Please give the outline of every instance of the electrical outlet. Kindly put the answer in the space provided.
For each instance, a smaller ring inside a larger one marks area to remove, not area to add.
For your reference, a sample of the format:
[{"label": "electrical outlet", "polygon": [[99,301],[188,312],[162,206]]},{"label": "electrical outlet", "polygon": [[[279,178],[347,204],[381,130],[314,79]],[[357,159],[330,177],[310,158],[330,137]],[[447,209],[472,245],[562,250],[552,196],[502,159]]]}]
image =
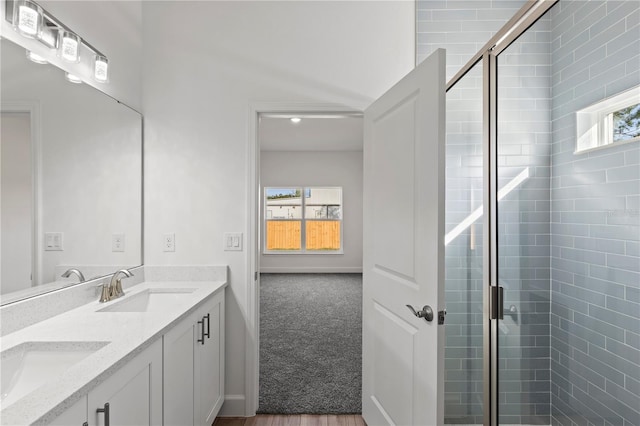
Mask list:
[{"label": "electrical outlet", "polygon": [[45,232],[45,251],[64,251],[63,244],[63,232]]},{"label": "electrical outlet", "polygon": [[163,248],[165,252],[175,252],[175,234],[173,233],[168,233],[164,235],[163,242]]},{"label": "electrical outlet", "polygon": [[225,251],[243,251],[243,233],[225,233],[223,237],[223,246]]},{"label": "electrical outlet", "polygon": [[112,234],[112,252],[124,252],[125,250],[125,235],[123,234]]}]

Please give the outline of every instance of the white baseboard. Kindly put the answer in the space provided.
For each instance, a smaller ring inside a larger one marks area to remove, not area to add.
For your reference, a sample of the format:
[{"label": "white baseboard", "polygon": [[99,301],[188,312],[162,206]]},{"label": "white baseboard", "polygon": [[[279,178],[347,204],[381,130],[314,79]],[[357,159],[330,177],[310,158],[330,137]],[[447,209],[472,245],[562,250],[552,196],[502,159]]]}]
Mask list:
[{"label": "white baseboard", "polygon": [[220,411],[218,415],[220,417],[246,417],[245,408],[245,395],[225,395],[225,399]]},{"label": "white baseboard", "polygon": [[263,273],[362,273],[362,266],[356,267],[260,267],[260,272]]}]

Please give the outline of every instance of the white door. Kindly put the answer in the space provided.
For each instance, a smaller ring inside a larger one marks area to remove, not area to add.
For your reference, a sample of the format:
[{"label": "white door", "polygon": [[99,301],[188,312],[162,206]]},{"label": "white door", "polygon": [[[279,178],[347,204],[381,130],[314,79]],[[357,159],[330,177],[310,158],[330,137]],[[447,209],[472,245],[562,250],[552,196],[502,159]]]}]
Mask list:
[{"label": "white door", "polygon": [[[402,425],[411,426],[443,424],[444,398],[444,327],[438,325],[438,310],[444,310],[444,249],[445,85],[445,50],[439,49],[369,107],[364,114],[364,176],[363,375],[363,416],[368,426],[387,425]],[[434,318],[431,322],[415,316],[406,305],[411,305],[419,312],[426,304],[431,306]]]}]

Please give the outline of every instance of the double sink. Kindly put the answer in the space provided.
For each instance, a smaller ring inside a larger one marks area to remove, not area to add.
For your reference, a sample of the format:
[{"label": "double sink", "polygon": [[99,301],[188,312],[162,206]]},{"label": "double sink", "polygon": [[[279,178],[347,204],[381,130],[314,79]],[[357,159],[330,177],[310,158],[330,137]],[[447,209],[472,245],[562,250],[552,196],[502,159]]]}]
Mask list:
[{"label": "double sink", "polygon": [[[99,341],[27,341],[0,352],[1,374],[0,401],[0,408],[4,409],[44,385],[60,377],[71,368],[108,345],[111,342]],[[170,309],[180,302],[181,296],[193,293],[196,288],[149,288],[142,291],[125,295],[121,299],[98,306],[94,313],[99,314],[163,312]]]}]

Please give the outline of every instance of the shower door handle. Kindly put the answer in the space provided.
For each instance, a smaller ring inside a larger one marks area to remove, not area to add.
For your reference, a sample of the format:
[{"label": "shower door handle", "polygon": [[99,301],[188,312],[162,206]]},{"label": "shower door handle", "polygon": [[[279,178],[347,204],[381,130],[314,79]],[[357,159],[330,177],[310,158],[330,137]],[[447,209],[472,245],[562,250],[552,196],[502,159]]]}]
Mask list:
[{"label": "shower door handle", "polygon": [[431,322],[432,321],[434,316],[432,308],[428,305],[425,305],[422,310],[418,311],[417,311],[410,305],[406,305],[416,317],[420,318],[424,318],[427,322]]},{"label": "shower door handle", "polygon": [[504,300],[504,291],[503,287],[497,286],[491,286],[490,289],[490,319],[493,320],[499,319],[500,320],[504,319],[504,310],[503,306]]}]

